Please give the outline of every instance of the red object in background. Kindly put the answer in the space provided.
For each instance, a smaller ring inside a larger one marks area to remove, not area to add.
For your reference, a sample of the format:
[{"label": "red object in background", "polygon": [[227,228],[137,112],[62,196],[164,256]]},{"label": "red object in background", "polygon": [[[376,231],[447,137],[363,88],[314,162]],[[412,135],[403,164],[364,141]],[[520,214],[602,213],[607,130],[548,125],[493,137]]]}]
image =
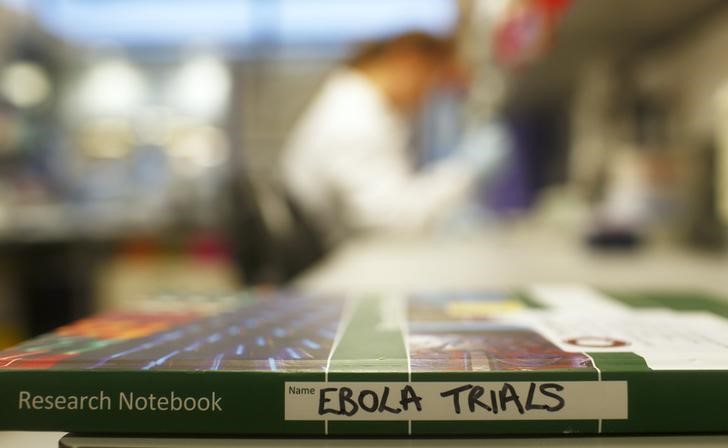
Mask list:
[{"label": "red object in background", "polygon": [[199,232],[186,237],[169,240],[163,240],[159,238],[138,236],[122,244],[119,250],[119,256],[139,262],[151,262],[165,256],[173,256],[190,257],[194,260],[209,263],[229,263],[232,257],[230,243],[219,234],[211,232]]},{"label": "red object in background", "polygon": [[559,19],[570,5],[571,0],[522,0],[514,3],[494,32],[492,51],[496,60],[501,64],[512,69],[517,69],[524,66],[533,61],[545,53],[552,41],[555,27]]},{"label": "red object in background", "polygon": [[231,250],[228,242],[218,235],[211,233],[200,233],[191,238],[188,245],[189,252],[195,260],[211,263],[221,262],[227,262],[232,258],[231,254]]},{"label": "red object in background", "polygon": [[137,237],[122,245],[119,252],[124,256],[136,259],[148,259],[160,253],[161,249],[158,241],[152,238]]},{"label": "red object in background", "polygon": [[552,17],[556,18],[561,15],[570,6],[571,0],[534,0],[534,3],[538,4],[540,8],[549,13]]}]

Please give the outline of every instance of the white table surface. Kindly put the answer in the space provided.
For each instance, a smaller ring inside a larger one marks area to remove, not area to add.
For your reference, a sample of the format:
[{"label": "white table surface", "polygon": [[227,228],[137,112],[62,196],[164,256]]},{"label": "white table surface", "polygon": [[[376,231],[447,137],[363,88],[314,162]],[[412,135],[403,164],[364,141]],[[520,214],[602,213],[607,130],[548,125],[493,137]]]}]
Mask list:
[{"label": "white table surface", "polygon": [[66,433],[54,432],[18,432],[0,431],[0,447],[5,448],[54,448],[58,446],[58,440]]},{"label": "white table surface", "polygon": [[716,255],[680,249],[673,246],[652,245],[635,252],[624,251],[600,252],[588,250],[578,236],[533,226],[517,226],[498,230],[491,230],[452,236],[408,237],[395,235],[361,238],[343,246],[319,265],[300,278],[296,285],[310,290],[411,292],[421,290],[456,290],[522,287],[533,283],[578,283],[617,289],[641,289],[698,290],[728,297],[728,253]]},{"label": "white table surface", "polygon": [[547,447],[582,448],[673,448],[686,446],[702,448],[724,446],[728,443],[728,436],[697,436],[695,437],[582,437],[560,438],[498,438],[450,440],[446,439],[335,439],[331,440],[321,439],[165,439],[125,439],[126,444],[119,444],[119,439],[88,439],[86,444],[68,444],[72,447],[95,448],[178,448],[358,448],[474,448],[478,447],[491,448],[528,448]]},{"label": "white table surface", "polygon": [[[301,448],[365,448],[369,447],[382,448],[474,448],[478,447],[497,448],[548,448],[552,447],[577,448],[677,448],[685,447],[708,448],[728,446],[728,436],[705,436],[616,437],[524,438],[492,438],[451,440],[445,439],[394,439],[367,439],[363,440],[339,439],[330,440],[316,439],[184,439],[180,438],[160,439],[125,439],[125,446],[136,448]],[[0,448],[57,448],[59,439],[65,434],[52,432],[0,432]],[[90,439],[89,447],[100,448],[114,448],[118,445],[118,439],[106,438]]]}]

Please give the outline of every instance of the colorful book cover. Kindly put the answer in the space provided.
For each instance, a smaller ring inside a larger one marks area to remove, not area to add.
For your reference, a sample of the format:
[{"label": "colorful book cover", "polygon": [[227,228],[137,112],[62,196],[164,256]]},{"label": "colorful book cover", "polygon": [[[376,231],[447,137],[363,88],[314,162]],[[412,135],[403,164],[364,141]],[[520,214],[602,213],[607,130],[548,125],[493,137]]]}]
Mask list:
[{"label": "colorful book cover", "polygon": [[728,421],[728,303],[695,294],[610,293],[578,285],[532,286],[518,293],[490,292],[444,292],[350,297],[290,292],[249,293],[217,298],[166,296],[146,303],[142,310],[106,314],[84,319],[0,353],[0,429],[68,431],[82,433],[265,435],[402,435],[419,436],[517,434],[675,433],[726,432]]}]

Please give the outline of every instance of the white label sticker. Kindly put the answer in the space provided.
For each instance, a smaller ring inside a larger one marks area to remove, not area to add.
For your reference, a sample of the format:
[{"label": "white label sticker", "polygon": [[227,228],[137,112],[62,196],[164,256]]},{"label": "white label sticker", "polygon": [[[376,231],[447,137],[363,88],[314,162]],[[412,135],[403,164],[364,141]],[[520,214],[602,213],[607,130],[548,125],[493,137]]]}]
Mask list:
[{"label": "white label sticker", "polygon": [[602,381],[524,382],[513,382],[285,382],[285,420],[408,420],[417,421],[488,420],[575,420],[628,419],[628,390],[626,381]]}]

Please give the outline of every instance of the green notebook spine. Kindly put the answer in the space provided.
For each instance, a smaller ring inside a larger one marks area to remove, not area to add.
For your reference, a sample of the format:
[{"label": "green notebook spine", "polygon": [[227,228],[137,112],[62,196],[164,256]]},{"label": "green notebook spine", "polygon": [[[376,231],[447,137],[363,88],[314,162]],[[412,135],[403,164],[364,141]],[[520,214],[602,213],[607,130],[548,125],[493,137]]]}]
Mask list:
[{"label": "green notebook spine", "polygon": [[0,371],[0,429],[64,431],[86,433],[211,434],[319,434],[324,424],[319,422],[283,422],[283,390],[285,380],[315,381],[321,379],[321,374],[262,372],[186,372],[58,371]]},{"label": "green notebook spine", "polygon": [[[402,373],[352,373],[324,382],[322,373],[240,372],[127,372],[6,371],[0,374],[0,429],[66,431],[83,433],[193,434],[298,436],[379,435],[418,436],[457,435],[599,433],[683,433],[728,431],[728,371],[635,371],[603,373],[598,381],[626,382],[627,417],[618,419],[543,420],[534,412],[534,419],[508,420],[492,420],[492,414],[483,413],[484,420],[423,421],[419,420],[370,420],[366,421],[326,420],[286,420],[286,395],[308,392],[287,390],[287,383],[315,383],[326,386],[373,384],[392,385],[389,407],[397,408],[402,384],[411,384],[416,388],[438,382],[464,385],[488,382],[495,384],[537,382],[535,388],[544,383],[595,382],[594,372],[561,371],[541,372],[422,373],[414,375],[411,382],[402,381]],[[615,397],[595,396],[584,397],[591,407],[597,409],[601,402]],[[332,392],[326,405],[336,407],[337,392]],[[451,395],[436,406],[451,406]],[[463,416],[468,414],[465,395],[462,395]],[[519,401],[524,407],[528,397],[522,391]],[[532,398],[537,406],[550,397]],[[430,402],[422,406],[435,406]]]}]

